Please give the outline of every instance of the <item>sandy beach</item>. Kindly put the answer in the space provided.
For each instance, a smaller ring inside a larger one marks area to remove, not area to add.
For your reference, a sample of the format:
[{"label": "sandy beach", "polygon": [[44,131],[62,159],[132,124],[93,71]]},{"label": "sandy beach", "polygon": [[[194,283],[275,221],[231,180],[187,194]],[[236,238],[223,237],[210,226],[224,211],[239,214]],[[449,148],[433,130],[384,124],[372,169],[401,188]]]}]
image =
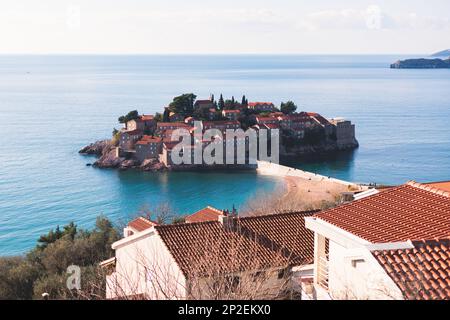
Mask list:
[{"label": "sandy beach", "polygon": [[331,202],[335,202],[337,197],[343,192],[349,191],[348,186],[328,180],[321,181],[317,181],[296,177],[289,176],[285,177],[286,185],[286,193],[284,197],[288,199],[302,199],[303,202],[313,204],[319,204],[324,201]]}]

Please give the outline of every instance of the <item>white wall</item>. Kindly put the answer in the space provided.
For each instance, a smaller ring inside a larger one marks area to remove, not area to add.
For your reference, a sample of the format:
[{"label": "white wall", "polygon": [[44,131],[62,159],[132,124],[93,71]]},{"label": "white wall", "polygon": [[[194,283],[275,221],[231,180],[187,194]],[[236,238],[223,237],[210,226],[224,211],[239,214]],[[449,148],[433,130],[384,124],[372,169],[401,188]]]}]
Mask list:
[{"label": "white wall", "polygon": [[116,278],[116,284],[110,284],[107,293],[108,298],[141,294],[145,294],[151,299],[182,299],[186,297],[185,283],[185,279],[181,271],[175,262],[158,234],[154,231],[150,232],[148,230],[118,241],[113,247],[116,251],[116,271],[109,280]]},{"label": "white wall", "polygon": [[397,299],[402,299],[402,295],[399,289],[375,259],[369,250],[363,247],[357,248],[348,248],[330,240],[329,249],[329,289],[333,299],[356,299],[360,300]]}]

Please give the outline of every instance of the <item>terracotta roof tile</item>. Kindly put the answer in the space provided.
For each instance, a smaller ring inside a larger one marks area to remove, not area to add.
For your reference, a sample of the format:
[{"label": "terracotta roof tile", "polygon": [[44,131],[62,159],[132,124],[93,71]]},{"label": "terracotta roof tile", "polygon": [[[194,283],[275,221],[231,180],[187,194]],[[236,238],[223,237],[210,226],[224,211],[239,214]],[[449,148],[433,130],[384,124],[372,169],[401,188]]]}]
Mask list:
[{"label": "terracotta roof tile", "polygon": [[252,107],[260,105],[268,106],[272,106],[275,105],[271,102],[249,102],[248,105],[250,107]]},{"label": "terracotta roof tile", "polygon": [[406,299],[423,300],[437,299],[444,300],[450,300],[450,275],[448,271],[450,268],[450,239],[418,241],[413,242],[414,248],[412,249],[389,250],[375,251],[372,253],[377,260],[387,273],[401,290]]},{"label": "terracotta roof tile", "polygon": [[143,131],[138,129],[134,129],[136,130],[131,130],[123,131],[122,134],[133,135],[142,135],[143,133]]},{"label": "terracotta roof tile", "polygon": [[160,143],[162,142],[162,138],[160,137],[154,137],[146,135],[145,135],[136,143],[138,144],[142,144],[144,145],[154,143]]},{"label": "terracotta roof tile", "polygon": [[236,120],[222,120],[218,121],[204,121],[203,124],[205,126],[215,126],[232,125],[239,125],[240,127],[240,122]]},{"label": "terracotta roof tile", "polygon": [[239,113],[242,111],[238,110],[223,110],[223,113]]},{"label": "terracotta roof tile", "polygon": [[229,218],[230,223],[216,221],[159,226],[155,227],[162,240],[183,272],[187,276],[193,272],[205,274],[213,272],[223,272],[230,273],[244,270],[283,267],[289,265],[299,265],[313,262],[314,238],[313,232],[305,228],[304,218],[313,214],[315,212],[298,212],[257,217]]},{"label": "terracotta roof tile", "polygon": [[439,182],[424,184],[426,185],[436,189],[439,189],[445,192],[450,192],[450,181],[442,181],[444,182]]},{"label": "terracotta roof tile", "polygon": [[222,210],[220,210],[209,206],[193,214],[186,217],[185,222],[190,223],[198,222],[213,221],[218,221],[218,217],[223,214]]},{"label": "terracotta roof tile", "polygon": [[154,116],[152,115],[144,115],[140,116],[140,119],[143,121],[149,121],[154,120]]},{"label": "terracotta roof tile", "polygon": [[317,218],[323,220],[372,243],[381,243],[414,240],[444,238],[450,235],[450,196],[440,193],[434,189],[414,182],[385,190],[375,195],[358,200],[318,214]]},{"label": "terracotta roof tile", "polygon": [[158,121],[157,126],[158,129],[166,127],[176,127],[185,128],[190,127],[190,125],[185,123],[186,122],[159,122]]},{"label": "terracotta roof tile", "polygon": [[133,220],[128,223],[128,227],[130,227],[138,232],[140,232],[150,228],[158,225],[157,223],[147,219],[143,217],[139,217]]}]

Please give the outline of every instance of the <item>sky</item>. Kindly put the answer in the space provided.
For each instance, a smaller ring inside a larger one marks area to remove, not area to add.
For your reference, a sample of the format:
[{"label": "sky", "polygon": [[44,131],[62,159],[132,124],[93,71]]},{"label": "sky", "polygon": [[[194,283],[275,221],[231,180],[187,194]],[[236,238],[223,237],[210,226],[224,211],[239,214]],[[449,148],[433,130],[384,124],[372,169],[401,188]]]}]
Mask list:
[{"label": "sky", "polygon": [[450,0],[371,0],[308,0],[125,0],[1,0],[0,5],[0,54],[11,54],[15,53],[32,54],[62,53],[67,54],[233,54],[240,53],[283,54],[416,54],[431,53],[450,48]]}]

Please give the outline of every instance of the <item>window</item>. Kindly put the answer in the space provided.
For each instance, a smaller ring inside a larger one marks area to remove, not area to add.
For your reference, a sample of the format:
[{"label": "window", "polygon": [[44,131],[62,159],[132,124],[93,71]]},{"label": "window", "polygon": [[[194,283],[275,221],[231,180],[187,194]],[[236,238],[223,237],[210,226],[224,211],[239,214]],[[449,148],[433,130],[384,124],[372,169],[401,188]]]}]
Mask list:
[{"label": "window", "polygon": [[351,262],[353,268],[357,268],[358,264],[364,263],[366,261],[363,259],[352,259]]}]

